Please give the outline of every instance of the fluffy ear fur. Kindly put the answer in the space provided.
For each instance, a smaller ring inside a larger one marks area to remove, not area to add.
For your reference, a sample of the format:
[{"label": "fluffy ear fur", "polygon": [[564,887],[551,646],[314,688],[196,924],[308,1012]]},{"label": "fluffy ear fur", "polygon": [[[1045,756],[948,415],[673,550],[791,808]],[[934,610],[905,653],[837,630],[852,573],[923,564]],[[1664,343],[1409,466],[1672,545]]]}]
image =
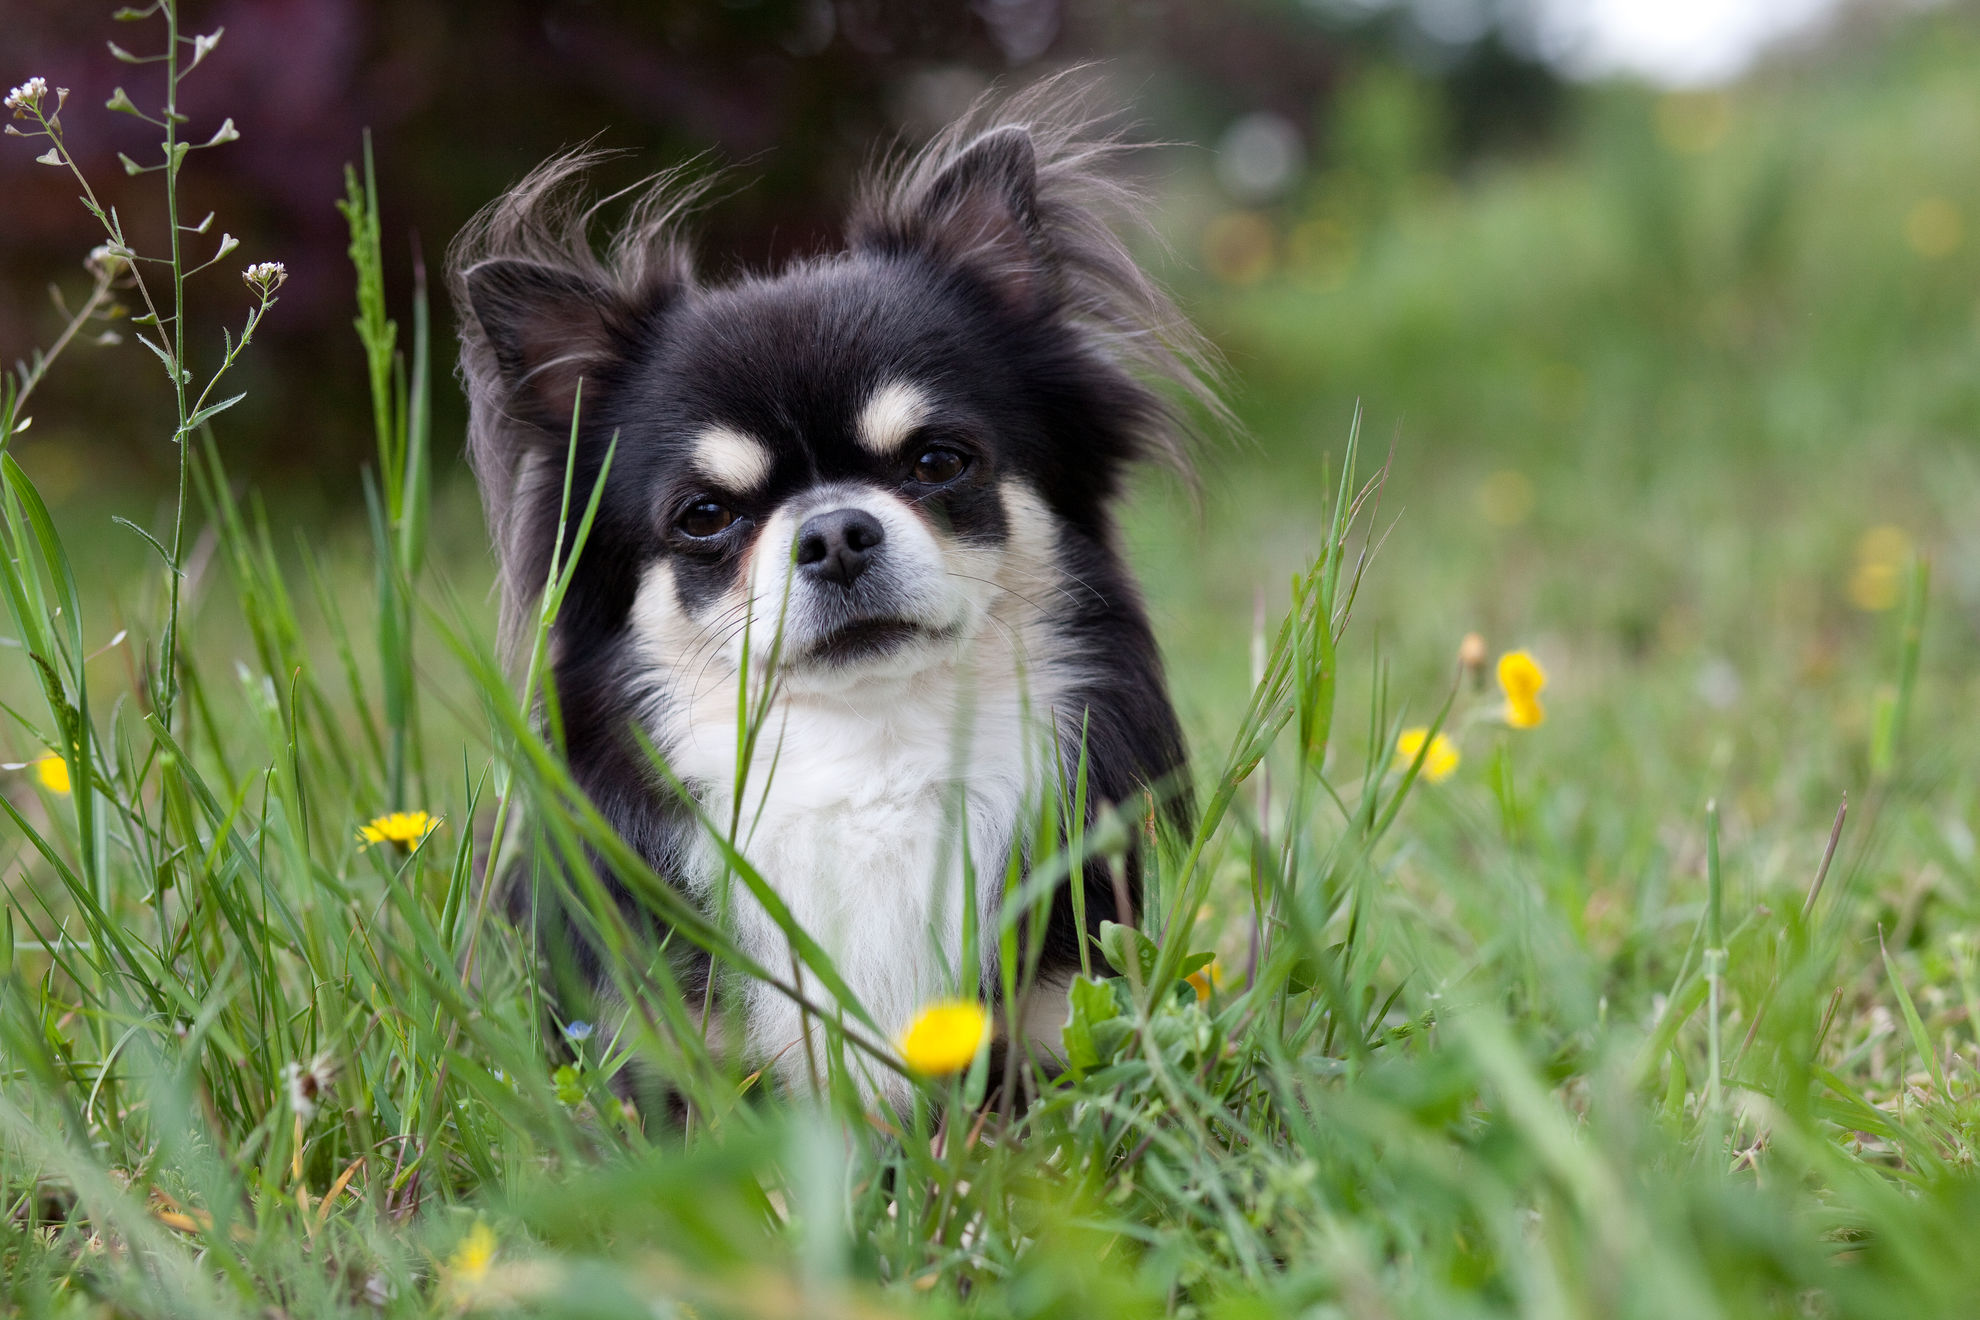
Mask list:
[{"label": "fluffy ear fur", "polygon": [[1030,135],[1022,126],[1010,125],[984,132],[947,162],[918,199],[917,219],[923,241],[985,280],[1002,302],[1020,313],[1036,312],[1044,304],[1050,272],[1049,256],[1037,212],[1037,164]]},{"label": "fluffy ear fur", "polygon": [[888,254],[917,253],[951,263],[986,282],[995,296],[1014,313],[1057,321],[1083,339],[1090,350],[1137,381],[1148,396],[1136,439],[1141,455],[1164,457],[1187,474],[1188,452],[1202,420],[1221,430],[1236,425],[1216,392],[1218,364],[1214,351],[1133,257],[1120,235],[1132,231],[1159,245],[1146,220],[1152,208],[1118,168],[1131,147],[1088,108],[1093,95],[1079,70],[1047,80],[1007,100],[987,97],[920,151],[885,164],[869,179],[849,221],[849,242],[854,250]]},{"label": "fluffy ear fur", "polygon": [[598,371],[609,363],[624,312],[613,295],[577,273],[525,260],[492,257],[460,273],[469,307],[492,353],[500,376],[509,391],[512,415],[554,434],[569,427],[580,379],[589,377],[596,397]]},{"label": "fluffy ear fur", "polygon": [[459,372],[470,406],[467,449],[502,566],[505,627],[512,638],[517,622],[540,590],[554,532],[554,504],[528,496],[560,485],[579,379],[583,378],[583,413],[602,398],[610,368],[639,335],[659,332],[668,307],[692,285],[692,265],[678,233],[680,221],[708,185],[679,170],[648,179],[605,250],[595,249],[589,232],[597,211],[623,194],[592,202],[585,185],[600,153],[579,150],[541,165],[471,221],[450,247],[447,270],[462,346]]}]

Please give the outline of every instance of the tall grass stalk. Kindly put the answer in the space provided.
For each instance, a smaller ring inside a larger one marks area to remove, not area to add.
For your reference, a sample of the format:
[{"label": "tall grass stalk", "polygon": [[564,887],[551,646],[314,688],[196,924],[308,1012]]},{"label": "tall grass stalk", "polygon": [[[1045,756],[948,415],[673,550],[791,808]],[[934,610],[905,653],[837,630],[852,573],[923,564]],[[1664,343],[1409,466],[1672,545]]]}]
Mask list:
[{"label": "tall grass stalk", "polygon": [[1707,987],[1707,1109],[1715,1122],[1723,1115],[1722,1010],[1723,982],[1728,958],[1723,929],[1723,888],[1721,875],[1719,809],[1715,798],[1706,804],[1706,853],[1707,883],[1704,962]]}]

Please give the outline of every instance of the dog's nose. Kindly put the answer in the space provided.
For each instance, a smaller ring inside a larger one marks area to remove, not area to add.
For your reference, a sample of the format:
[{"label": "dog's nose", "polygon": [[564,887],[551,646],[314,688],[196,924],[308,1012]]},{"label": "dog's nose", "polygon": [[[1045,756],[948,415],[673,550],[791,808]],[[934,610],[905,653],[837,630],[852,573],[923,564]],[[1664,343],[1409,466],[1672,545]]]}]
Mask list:
[{"label": "dog's nose", "polygon": [[871,514],[859,508],[842,508],[812,516],[800,526],[795,560],[800,569],[809,576],[849,588],[870,564],[873,552],[884,540],[885,532],[880,522]]}]

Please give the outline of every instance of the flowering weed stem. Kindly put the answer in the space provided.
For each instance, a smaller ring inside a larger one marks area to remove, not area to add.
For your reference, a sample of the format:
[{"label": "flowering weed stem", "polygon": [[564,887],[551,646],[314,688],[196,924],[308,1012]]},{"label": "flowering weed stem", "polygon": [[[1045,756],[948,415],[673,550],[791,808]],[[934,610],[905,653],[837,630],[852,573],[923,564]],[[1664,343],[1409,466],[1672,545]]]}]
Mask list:
[{"label": "flowering weed stem", "polygon": [[1707,802],[1707,895],[1704,967],[1708,991],[1707,1022],[1708,1044],[1708,1071],[1706,1105],[1715,1122],[1723,1115],[1721,1013],[1724,974],[1728,957],[1722,925],[1722,880],[1721,876],[1719,810],[1715,799]]}]

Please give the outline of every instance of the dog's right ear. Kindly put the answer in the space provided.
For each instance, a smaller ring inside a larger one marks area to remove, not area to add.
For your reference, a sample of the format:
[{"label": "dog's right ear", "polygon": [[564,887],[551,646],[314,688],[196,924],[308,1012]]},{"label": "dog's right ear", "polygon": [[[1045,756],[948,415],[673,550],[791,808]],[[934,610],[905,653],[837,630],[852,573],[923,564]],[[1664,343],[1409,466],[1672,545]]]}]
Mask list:
[{"label": "dog's right ear", "polygon": [[617,296],[581,275],[526,259],[493,258],[470,267],[461,276],[473,314],[487,341],[508,394],[510,414],[560,437],[568,432],[581,378],[595,391],[599,371],[617,355],[623,334],[624,311]]}]

